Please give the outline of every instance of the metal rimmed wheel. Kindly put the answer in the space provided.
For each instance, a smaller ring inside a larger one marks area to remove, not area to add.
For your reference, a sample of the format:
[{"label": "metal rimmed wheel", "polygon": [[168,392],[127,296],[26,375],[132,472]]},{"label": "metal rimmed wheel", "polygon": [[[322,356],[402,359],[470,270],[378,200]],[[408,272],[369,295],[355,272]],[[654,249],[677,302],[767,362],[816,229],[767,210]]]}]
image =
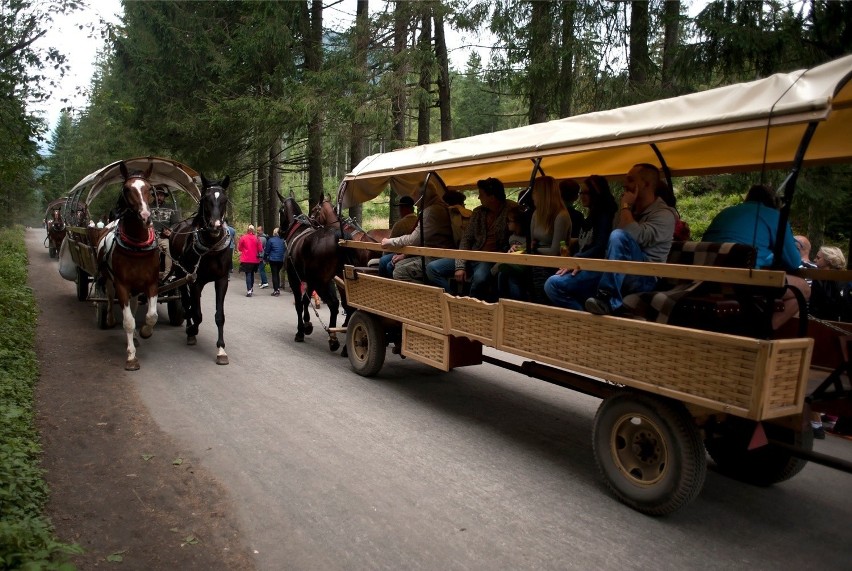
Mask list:
[{"label": "metal rimmed wheel", "polygon": [[384,327],[377,317],[357,310],[348,323],[346,344],[348,357],[353,370],[361,376],[372,376],[378,373],[383,365],[386,354]]},{"label": "metal rimmed wheel", "polygon": [[[96,319],[96,324],[99,329],[109,329],[110,327],[108,323],[108,301],[95,301]],[[96,283],[94,293],[96,298],[102,299],[106,297],[105,289],[101,285]]]},{"label": "metal rimmed wheel", "polygon": [[85,271],[78,267],[77,266],[76,275],[76,293],[78,301],[84,301],[88,298],[89,280],[89,275]]},{"label": "metal rimmed wheel", "polygon": [[593,436],[593,446],[598,467],[607,484],[621,501],[640,512],[650,515],[663,515],[673,512],[692,501],[698,494],[703,486],[706,473],[706,459],[704,445],[688,411],[680,403],[642,393],[622,392],[605,399],[596,414]]},{"label": "metal rimmed wheel", "polygon": [[173,326],[179,326],[183,323],[185,316],[184,308],[181,299],[175,299],[167,302],[167,309],[169,324]]}]

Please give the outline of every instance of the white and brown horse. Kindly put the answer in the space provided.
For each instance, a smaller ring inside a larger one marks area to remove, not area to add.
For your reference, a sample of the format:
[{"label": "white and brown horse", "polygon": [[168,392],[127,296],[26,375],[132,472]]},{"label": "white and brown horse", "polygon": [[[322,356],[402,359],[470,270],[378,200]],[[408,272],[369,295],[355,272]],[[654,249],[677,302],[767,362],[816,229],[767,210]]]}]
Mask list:
[{"label": "white and brown horse", "polygon": [[157,307],[160,252],[152,224],[149,205],[152,188],[149,179],[153,166],[145,172],[128,173],[126,165],[122,162],[119,166],[123,181],[119,202],[122,206],[119,218],[101,230],[89,229],[97,234],[97,255],[101,284],[105,290],[107,298],[107,325],[111,327],[115,324],[112,300],[117,299],[121,308],[123,325],[127,338],[127,353],[126,370],[139,370],[134,341],[135,329],[135,315],[139,295],[146,296],[148,306],[144,324],[139,332],[142,338],[150,337],[157,320]]},{"label": "white and brown horse", "polygon": [[229,182],[229,176],[220,181],[209,181],[202,175],[202,192],[197,212],[191,220],[182,221],[173,227],[170,239],[170,251],[174,261],[173,272],[178,279],[187,276],[187,283],[180,288],[182,301],[186,315],[187,345],[195,345],[200,323],[202,322],[201,294],[205,284],[213,281],[215,288],[216,304],[215,321],[218,331],[216,364],[227,365],[229,361],[225,348],[223,333],[225,321],[224,302],[228,287],[229,261],[231,256],[230,237],[222,222],[227,213],[228,198],[226,192]]}]

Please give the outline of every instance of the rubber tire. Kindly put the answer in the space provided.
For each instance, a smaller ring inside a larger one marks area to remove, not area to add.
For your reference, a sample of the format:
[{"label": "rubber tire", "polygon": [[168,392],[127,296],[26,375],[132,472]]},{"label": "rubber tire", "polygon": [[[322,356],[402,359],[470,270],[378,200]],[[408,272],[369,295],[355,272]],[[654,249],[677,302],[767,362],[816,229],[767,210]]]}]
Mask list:
[{"label": "rubber tire", "polygon": [[[605,398],[595,416],[593,435],[593,447],[598,468],[606,484],[619,500],[634,509],[647,515],[660,516],[674,512],[694,500],[702,489],[706,475],[706,452],[698,430],[691,415],[681,403],[639,392],[625,391]],[[646,447],[641,452],[652,453],[650,460],[639,456],[638,444],[628,447],[625,440],[640,440]],[[647,449],[648,444],[657,444],[652,451]]]},{"label": "rubber tire", "polygon": [[169,324],[173,326],[180,326],[183,322],[185,318],[185,313],[184,308],[180,299],[176,299],[167,302],[167,308]]},{"label": "rubber tire", "polygon": [[84,301],[88,298],[89,282],[89,275],[78,266],[75,284],[76,282],[76,293],[78,301]]},{"label": "rubber tire", "polygon": [[[795,457],[788,451],[772,446],[765,446],[749,451],[748,446],[755,428],[755,422],[735,417],[729,417],[714,434],[708,436],[705,445],[719,472],[740,481],[759,486],[768,486],[788,480],[800,472],[807,464],[807,460]],[[786,443],[806,451],[813,450],[813,430],[797,432],[792,429],[764,422],[764,429],[769,439]]]},{"label": "rubber tire", "polygon": [[359,310],[353,314],[347,326],[346,347],[349,361],[354,371],[361,376],[369,377],[377,374],[383,366],[386,354],[386,347],[384,327],[377,317]]}]

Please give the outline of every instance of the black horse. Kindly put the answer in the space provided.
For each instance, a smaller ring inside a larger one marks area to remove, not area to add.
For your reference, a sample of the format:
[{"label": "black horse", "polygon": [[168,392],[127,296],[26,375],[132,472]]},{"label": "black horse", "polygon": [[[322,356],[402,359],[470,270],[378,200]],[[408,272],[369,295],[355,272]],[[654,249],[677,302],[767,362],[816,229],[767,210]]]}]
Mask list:
[{"label": "black horse", "polygon": [[[298,323],[295,341],[303,343],[305,335],[311,335],[313,328],[309,313],[310,292],[315,291],[328,306],[330,313],[329,330],[336,327],[338,312],[341,304],[337,294],[334,277],[342,274],[343,265],[346,260],[345,252],[338,245],[337,230],[333,227],[317,227],[303,214],[294,197],[285,198],[279,194],[282,204],[279,210],[279,231],[287,246],[285,265],[288,281],[294,294]],[[341,346],[334,331],[329,331],[329,346],[331,351],[335,351]],[[344,299],[343,304],[346,315],[344,326],[348,320],[348,311]],[[307,288],[302,293],[301,282],[306,282]],[[341,290],[340,297],[344,297]]]},{"label": "black horse", "polygon": [[189,279],[180,289],[186,320],[187,345],[194,345],[202,317],[200,300],[204,285],[214,281],[216,296],[216,308],[215,319],[218,329],[216,364],[227,365],[229,361],[226,353],[223,332],[225,321],[224,302],[228,287],[228,263],[231,255],[230,236],[222,222],[226,215],[228,200],[226,190],[229,184],[229,176],[220,181],[209,181],[202,175],[202,192],[197,211],[191,219],[180,222],[173,227],[169,240],[170,253],[173,259],[173,276],[179,279],[185,276]]}]

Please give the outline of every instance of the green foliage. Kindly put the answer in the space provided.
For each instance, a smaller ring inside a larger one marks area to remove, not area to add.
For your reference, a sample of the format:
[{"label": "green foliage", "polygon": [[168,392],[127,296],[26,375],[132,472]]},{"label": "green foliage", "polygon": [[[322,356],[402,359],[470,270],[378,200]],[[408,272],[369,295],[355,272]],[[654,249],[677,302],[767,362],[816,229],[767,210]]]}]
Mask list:
[{"label": "green foliage", "polygon": [[68,570],[74,568],[66,561],[66,555],[81,552],[79,547],[64,544],[55,540],[50,525],[42,515],[49,494],[39,465],[40,445],[34,423],[33,390],[38,377],[38,367],[34,349],[37,309],[31,290],[25,286],[27,279],[27,260],[21,227],[0,231],[0,312],[5,317],[0,322],[0,569],[45,569]]},{"label": "green foliage", "polygon": [[677,209],[683,220],[689,224],[692,240],[700,240],[712,220],[718,212],[725,208],[742,202],[742,196],[730,193],[726,194],[719,192],[707,192],[698,196],[678,195]]}]

